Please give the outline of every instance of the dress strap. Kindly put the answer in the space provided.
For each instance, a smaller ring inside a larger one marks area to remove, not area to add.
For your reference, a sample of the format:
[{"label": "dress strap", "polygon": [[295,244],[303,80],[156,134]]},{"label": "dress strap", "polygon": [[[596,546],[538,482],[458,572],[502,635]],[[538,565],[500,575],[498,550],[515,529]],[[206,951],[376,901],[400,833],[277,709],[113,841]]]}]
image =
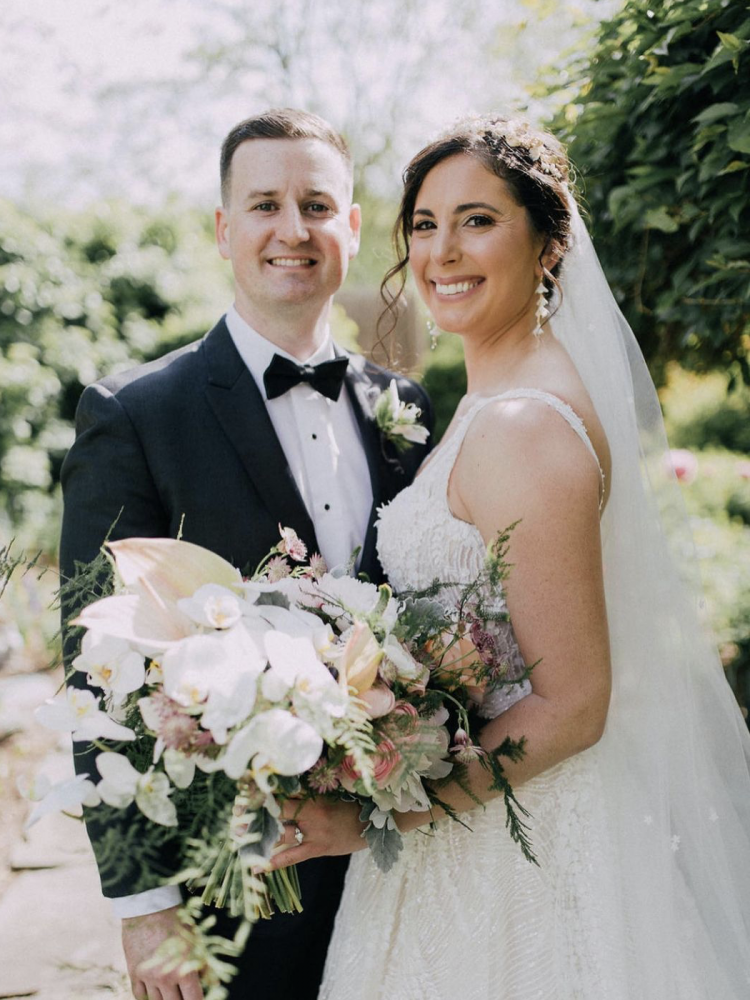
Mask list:
[{"label": "dress strap", "polygon": [[488,403],[506,400],[523,398],[536,399],[548,405],[561,415],[582,441],[596,462],[600,477],[600,497],[599,510],[603,507],[605,492],[605,475],[595,449],[590,439],[583,420],[570,405],[554,394],[534,388],[516,388],[496,395],[477,397],[465,415],[459,438],[463,439],[474,416]]}]

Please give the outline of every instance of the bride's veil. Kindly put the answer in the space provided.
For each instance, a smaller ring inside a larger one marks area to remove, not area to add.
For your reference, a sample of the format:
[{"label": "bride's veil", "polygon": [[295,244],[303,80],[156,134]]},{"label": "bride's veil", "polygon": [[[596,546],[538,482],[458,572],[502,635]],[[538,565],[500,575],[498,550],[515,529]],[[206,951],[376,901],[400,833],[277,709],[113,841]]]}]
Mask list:
[{"label": "bride's veil", "polygon": [[[613,666],[613,693],[605,734],[595,750],[601,761],[605,803],[619,864],[618,892],[629,959],[627,995],[659,998],[696,997],[724,1000],[750,996],[750,737],[713,646],[704,629],[698,572],[679,488],[667,462],[667,445],[658,397],[637,342],[614,300],[577,207],[572,206],[572,246],[564,261],[561,278],[562,301],[550,324],[554,334],[572,356],[607,434],[612,456],[611,494],[602,519],[602,547]],[[687,993],[681,984],[689,967],[695,976]]]}]

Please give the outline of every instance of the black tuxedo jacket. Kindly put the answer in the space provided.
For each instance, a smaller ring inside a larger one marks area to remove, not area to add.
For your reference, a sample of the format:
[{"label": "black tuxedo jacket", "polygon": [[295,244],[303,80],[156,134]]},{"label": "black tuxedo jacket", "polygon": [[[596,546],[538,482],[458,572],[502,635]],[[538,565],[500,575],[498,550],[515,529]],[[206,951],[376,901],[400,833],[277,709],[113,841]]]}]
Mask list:
[{"label": "black tuxedo jacket", "polygon": [[[129,537],[176,537],[181,527],[183,539],[211,549],[242,570],[252,570],[278,540],[278,524],[294,528],[312,552],[318,551],[313,524],[302,500],[266,410],[264,399],[235,347],[223,319],[203,339],[158,360],[104,379],[84,390],[76,416],[76,439],[62,467],[64,510],[60,558],[62,578],[73,575],[76,562],[91,562],[114,522],[113,539]],[[315,997],[347,859],[333,858],[312,860],[300,866],[305,913],[292,917],[277,917],[256,926],[244,959],[266,1000]],[[430,446],[416,446],[401,455],[380,433],[371,411],[376,397],[396,377],[400,398],[420,406],[424,423],[432,430],[432,412],[427,396],[417,384],[352,355],[345,380],[367,458],[374,501],[359,568],[377,582],[383,578],[375,550],[375,510],[409,484]],[[103,886],[106,895],[122,896],[147,888],[142,872],[124,869],[121,876]],[[155,885],[180,866],[169,851],[155,861],[149,884]],[[105,831],[97,824],[95,810],[89,818],[88,831],[100,862]],[[76,768],[97,778],[93,751],[80,751],[77,744]],[[241,975],[235,982],[232,996],[243,996]],[[72,683],[86,684],[84,675],[77,671]],[[65,618],[75,609],[65,607]]]}]

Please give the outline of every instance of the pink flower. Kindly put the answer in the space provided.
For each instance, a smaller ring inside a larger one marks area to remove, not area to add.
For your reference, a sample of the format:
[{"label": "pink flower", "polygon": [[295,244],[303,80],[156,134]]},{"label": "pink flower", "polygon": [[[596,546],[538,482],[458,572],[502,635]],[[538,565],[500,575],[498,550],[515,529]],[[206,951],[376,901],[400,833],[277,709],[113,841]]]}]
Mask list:
[{"label": "pink flower", "polygon": [[464,729],[460,728],[456,731],[454,738],[454,744],[450,749],[450,753],[454,754],[456,759],[462,763],[469,763],[487,754],[482,748],[472,743],[471,739]]},{"label": "pink flower", "polygon": [[289,576],[291,572],[291,568],[283,556],[275,556],[269,560],[266,568],[268,581],[271,583],[275,583]]},{"label": "pink flower", "polygon": [[366,705],[367,712],[371,719],[380,718],[390,713],[394,708],[396,704],[396,698],[392,691],[387,687],[381,684],[377,684],[359,696],[361,701]]},{"label": "pink flower", "polygon": [[339,786],[339,780],[336,774],[335,768],[329,765],[325,758],[321,757],[307,775],[307,782],[311,789],[320,794],[325,794],[336,790]]},{"label": "pink flower", "polygon": [[185,713],[179,705],[166,695],[162,693],[154,693],[148,700],[155,708],[158,724],[155,730],[158,737],[167,749],[172,749],[187,752],[212,745],[214,741],[211,733],[201,730],[197,719]]},{"label": "pink flower", "polygon": [[288,556],[297,562],[303,562],[307,555],[307,547],[292,528],[287,527],[283,527],[279,524],[279,531],[282,539],[276,548],[280,553]]},{"label": "pink flower", "polygon": [[668,454],[668,464],[674,472],[677,479],[683,484],[688,485],[694,481],[697,475],[698,469],[698,462],[694,455],[688,449],[671,449]]},{"label": "pink flower", "polygon": [[318,553],[315,553],[310,556],[308,569],[306,574],[317,580],[321,579],[327,572],[328,568],[324,557]]},{"label": "pink flower", "polygon": [[[392,741],[385,737],[377,746],[373,761],[373,777],[378,788],[383,788],[397,766],[401,764],[403,759]],[[342,786],[349,791],[354,792],[356,783],[361,779],[361,775],[354,765],[352,757],[348,755],[339,767],[339,778]]]},{"label": "pink flower", "polygon": [[750,461],[744,460],[736,462],[735,466],[735,471],[742,479],[750,479]]}]

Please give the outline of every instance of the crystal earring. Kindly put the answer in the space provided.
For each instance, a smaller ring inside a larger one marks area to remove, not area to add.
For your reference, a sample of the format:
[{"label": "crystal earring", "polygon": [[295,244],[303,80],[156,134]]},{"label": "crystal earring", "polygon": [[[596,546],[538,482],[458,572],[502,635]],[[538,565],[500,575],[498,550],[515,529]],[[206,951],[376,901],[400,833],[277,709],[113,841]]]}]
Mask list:
[{"label": "crystal earring", "polygon": [[428,316],[426,324],[428,333],[430,338],[430,348],[433,352],[436,349],[438,338],[440,331],[436,326],[434,319],[430,316]]},{"label": "crystal earring", "polygon": [[541,337],[543,325],[549,315],[546,298],[547,290],[542,279],[537,287],[536,289],[537,299],[537,304],[535,316],[536,324],[533,333],[535,337]]}]

